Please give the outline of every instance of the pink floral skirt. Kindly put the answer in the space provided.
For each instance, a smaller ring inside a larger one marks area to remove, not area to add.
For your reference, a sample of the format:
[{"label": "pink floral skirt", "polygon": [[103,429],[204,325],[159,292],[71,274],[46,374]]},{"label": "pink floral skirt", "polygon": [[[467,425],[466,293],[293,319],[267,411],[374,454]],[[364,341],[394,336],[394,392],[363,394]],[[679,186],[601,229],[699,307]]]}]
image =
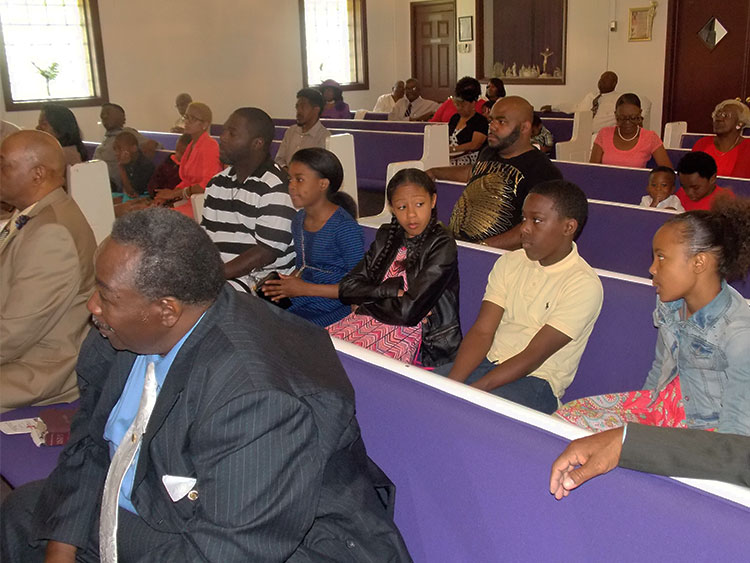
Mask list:
[{"label": "pink floral skirt", "polygon": [[406,363],[414,363],[420,348],[422,331],[421,323],[413,327],[385,324],[368,315],[352,313],[339,321],[328,326],[327,329],[331,337],[335,337]]},{"label": "pink floral skirt", "polygon": [[644,390],[600,395],[578,399],[567,403],[554,413],[572,424],[597,432],[618,427],[630,422],[656,426],[682,428],[687,428],[685,410],[683,404],[679,377],[675,377],[657,397],[651,405],[654,390]]}]

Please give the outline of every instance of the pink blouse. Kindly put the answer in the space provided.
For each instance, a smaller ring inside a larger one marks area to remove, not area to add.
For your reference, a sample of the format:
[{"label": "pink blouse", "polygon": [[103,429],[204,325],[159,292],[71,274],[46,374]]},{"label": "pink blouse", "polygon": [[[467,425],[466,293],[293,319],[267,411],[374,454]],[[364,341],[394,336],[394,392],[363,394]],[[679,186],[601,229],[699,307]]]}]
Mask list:
[{"label": "pink blouse", "polygon": [[211,138],[207,132],[204,132],[197,140],[189,144],[180,162],[179,171],[181,182],[175,187],[179,189],[198,184],[204,188],[209,180],[215,175],[223,169],[223,167],[219,159],[219,149],[218,144],[215,139]]},{"label": "pink blouse", "polygon": [[627,151],[622,151],[614,146],[614,138],[616,127],[613,126],[609,127],[603,127],[596,136],[595,143],[603,149],[602,164],[631,167],[643,168],[652,156],[653,152],[663,144],[657,134],[650,130],[641,129],[639,138],[637,144],[631,149]]}]

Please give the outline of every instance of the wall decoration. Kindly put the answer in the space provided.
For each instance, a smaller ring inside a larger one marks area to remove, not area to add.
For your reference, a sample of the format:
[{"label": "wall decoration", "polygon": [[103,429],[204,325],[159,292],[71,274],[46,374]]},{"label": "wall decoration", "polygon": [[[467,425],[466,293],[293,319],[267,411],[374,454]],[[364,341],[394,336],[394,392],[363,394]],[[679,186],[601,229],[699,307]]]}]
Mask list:
[{"label": "wall decoration", "polygon": [[477,54],[477,77],[485,80],[496,76],[509,84],[542,84],[557,85],[565,83],[565,66],[567,11],[567,0],[529,0],[517,3],[500,0],[476,0],[477,28],[476,50]]},{"label": "wall decoration", "polygon": [[473,33],[473,16],[464,16],[458,18],[459,27],[458,31],[459,41],[462,42],[469,41],[473,41],[474,38]]},{"label": "wall decoration", "polygon": [[649,7],[633,8],[629,9],[628,41],[650,41],[652,38],[653,21],[658,3],[653,1]]}]

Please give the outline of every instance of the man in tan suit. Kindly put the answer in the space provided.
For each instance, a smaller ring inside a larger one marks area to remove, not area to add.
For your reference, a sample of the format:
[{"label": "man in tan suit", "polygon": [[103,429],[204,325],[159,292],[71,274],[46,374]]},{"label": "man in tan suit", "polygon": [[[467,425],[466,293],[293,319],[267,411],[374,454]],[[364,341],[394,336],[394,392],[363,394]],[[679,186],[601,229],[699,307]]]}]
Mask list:
[{"label": "man in tan suit", "polygon": [[54,137],[41,131],[22,131],[6,137],[0,148],[0,200],[17,209],[0,232],[0,411],[22,406],[69,402],[79,397],[74,369],[80,345],[87,331],[89,315],[85,306],[94,288],[93,257],[96,245],[92,230],[77,205],[63,190],[65,167],[62,149]]}]

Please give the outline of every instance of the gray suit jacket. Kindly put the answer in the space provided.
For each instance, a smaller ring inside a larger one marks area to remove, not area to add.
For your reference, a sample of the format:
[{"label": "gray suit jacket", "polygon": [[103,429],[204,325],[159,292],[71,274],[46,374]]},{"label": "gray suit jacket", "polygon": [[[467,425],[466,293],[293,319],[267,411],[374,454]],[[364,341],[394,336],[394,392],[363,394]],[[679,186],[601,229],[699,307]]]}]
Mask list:
[{"label": "gray suit jacket", "polygon": [[718,480],[750,487],[750,437],[699,430],[664,428],[628,423],[626,439],[623,445],[619,466],[646,472],[672,476]]},{"label": "gray suit jacket", "polygon": [[[144,438],[135,474],[132,501],[143,521],[165,535],[165,541],[144,558],[149,561],[410,561],[406,548],[370,477],[379,471],[368,461],[354,412],[353,390],[325,331],[256,298],[226,287],[184,344],[171,367],[159,395]],[[120,395],[136,355],[129,352],[116,352],[94,329],[84,343],[77,368],[81,390],[81,408],[74,422],[71,439],[47,483],[35,513],[35,537],[86,546],[92,529],[97,530],[100,498],[110,457],[102,433],[109,414]],[[164,475],[196,478],[193,494],[173,502],[161,481]]]}]

